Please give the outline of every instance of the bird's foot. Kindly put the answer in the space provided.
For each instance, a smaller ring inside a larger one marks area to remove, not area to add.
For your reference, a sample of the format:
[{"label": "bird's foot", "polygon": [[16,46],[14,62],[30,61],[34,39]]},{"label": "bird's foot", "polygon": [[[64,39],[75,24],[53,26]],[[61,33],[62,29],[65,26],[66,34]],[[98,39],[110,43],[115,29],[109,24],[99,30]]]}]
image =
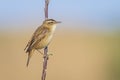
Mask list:
[{"label": "bird's foot", "polygon": [[46,58],[47,57],[48,60],[50,55],[51,56],[54,54],[49,53],[46,55],[44,53],[43,58]]},{"label": "bird's foot", "polygon": [[46,54],[49,56],[53,56],[53,54],[51,53]]},{"label": "bird's foot", "polygon": [[53,54],[51,53],[47,53],[47,55],[43,53],[39,50],[36,50],[43,55],[43,58],[47,58],[45,57],[49,58],[49,56],[53,56]]}]

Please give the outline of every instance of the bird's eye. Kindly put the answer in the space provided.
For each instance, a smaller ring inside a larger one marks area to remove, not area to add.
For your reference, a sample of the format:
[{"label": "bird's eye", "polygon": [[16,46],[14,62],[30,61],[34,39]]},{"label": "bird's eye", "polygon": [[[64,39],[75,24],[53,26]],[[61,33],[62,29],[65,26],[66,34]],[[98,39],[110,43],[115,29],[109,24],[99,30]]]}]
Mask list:
[{"label": "bird's eye", "polygon": [[52,23],[54,22],[49,22]]},{"label": "bird's eye", "polygon": [[53,22],[49,22],[48,24],[53,24]]}]

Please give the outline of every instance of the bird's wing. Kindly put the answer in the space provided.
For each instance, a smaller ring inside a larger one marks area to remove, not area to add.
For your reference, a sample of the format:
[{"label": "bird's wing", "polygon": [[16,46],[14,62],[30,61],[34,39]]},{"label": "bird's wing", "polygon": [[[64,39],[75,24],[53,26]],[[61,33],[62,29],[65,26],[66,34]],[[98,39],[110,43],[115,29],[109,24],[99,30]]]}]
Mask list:
[{"label": "bird's wing", "polygon": [[31,39],[28,43],[25,49],[26,51],[26,53],[30,51],[33,47],[34,45],[41,41],[41,38],[42,40],[45,36],[47,32],[48,34],[48,29],[43,27],[42,28],[38,28],[33,35]]}]

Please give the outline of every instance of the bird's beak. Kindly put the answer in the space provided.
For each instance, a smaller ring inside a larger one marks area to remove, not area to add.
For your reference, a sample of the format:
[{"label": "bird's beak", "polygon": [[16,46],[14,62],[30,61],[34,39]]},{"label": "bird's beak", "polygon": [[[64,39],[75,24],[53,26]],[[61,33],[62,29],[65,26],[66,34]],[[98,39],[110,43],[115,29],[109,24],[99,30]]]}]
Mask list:
[{"label": "bird's beak", "polygon": [[61,23],[61,21],[56,21],[56,23]]}]

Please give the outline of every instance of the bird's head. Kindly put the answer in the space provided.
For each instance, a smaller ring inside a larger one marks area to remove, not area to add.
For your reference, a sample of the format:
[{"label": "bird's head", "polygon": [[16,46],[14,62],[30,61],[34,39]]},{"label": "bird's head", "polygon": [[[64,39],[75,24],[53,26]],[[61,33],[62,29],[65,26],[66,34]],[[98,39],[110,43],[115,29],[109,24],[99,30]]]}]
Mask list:
[{"label": "bird's head", "polygon": [[53,19],[46,19],[43,23],[44,25],[51,26],[58,24],[56,23],[62,23],[59,21],[57,21]]}]

